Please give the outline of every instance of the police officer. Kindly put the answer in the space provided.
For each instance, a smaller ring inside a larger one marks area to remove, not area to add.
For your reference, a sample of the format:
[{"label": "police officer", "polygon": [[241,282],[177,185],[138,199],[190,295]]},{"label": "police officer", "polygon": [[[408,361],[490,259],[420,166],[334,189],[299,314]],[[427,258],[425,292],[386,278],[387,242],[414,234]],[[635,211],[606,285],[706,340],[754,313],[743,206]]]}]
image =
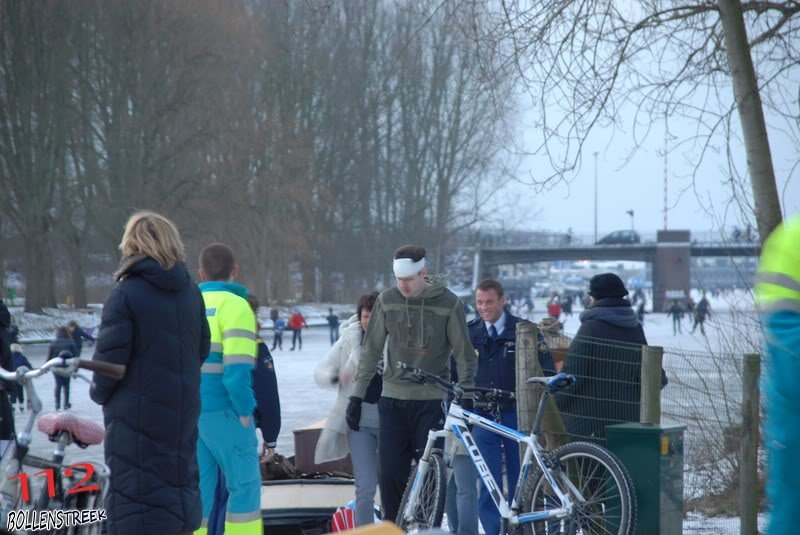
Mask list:
[{"label": "police officer", "polygon": [[[516,391],[515,354],[516,325],[521,320],[505,309],[506,302],[502,285],[495,279],[485,279],[478,284],[476,291],[476,309],[479,317],[467,323],[470,339],[479,356],[477,375],[475,379],[476,386],[511,391]],[[475,440],[496,482],[503,488],[503,461],[505,461],[508,484],[507,495],[515,488],[520,469],[518,444],[476,426],[472,432]],[[500,515],[486,489],[482,485],[478,507],[479,518],[487,535],[498,535],[500,528]],[[538,341],[540,363],[545,374],[551,375],[555,373],[552,358],[540,333]],[[500,423],[513,429],[517,427],[516,403],[510,402],[500,412]]]}]

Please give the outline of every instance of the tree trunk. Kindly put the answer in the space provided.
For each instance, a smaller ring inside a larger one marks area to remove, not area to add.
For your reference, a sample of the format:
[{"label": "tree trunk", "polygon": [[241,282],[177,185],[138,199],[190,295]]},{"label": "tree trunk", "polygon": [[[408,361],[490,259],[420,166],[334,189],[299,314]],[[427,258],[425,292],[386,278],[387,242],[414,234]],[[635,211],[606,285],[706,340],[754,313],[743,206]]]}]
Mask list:
[{"label": "tree trunk", "polygon": [[25,261],[25,312],[39,312],[45,307],[56,307],[56,302],[52,252],[47,235],[40,235],[26,240]]},{"label": "tree trunk", "polygon": [[743,10],[740,0],[719,0],[720,16],[724,32],[725,43],[735,98],[744,137],[748,168],[751,178],[758,230],[762,241],[766,239],[773,229],[781,223],[782,215],[763,110],[743,17]]},{"label": "tree trunk", "polygon": [[316,272],[314,262],[310,254],[304,257],[301,262],[302,270],[302,301],[307,303],[315,301],[316,287]]},{"label": "tree trunk", "polygon": [[75,246],[74,250],[68,251],[68,255],[70,266],[72,296],[75,308],[87,308],[87,293],[85,271],[84,260],[79,248]]}]

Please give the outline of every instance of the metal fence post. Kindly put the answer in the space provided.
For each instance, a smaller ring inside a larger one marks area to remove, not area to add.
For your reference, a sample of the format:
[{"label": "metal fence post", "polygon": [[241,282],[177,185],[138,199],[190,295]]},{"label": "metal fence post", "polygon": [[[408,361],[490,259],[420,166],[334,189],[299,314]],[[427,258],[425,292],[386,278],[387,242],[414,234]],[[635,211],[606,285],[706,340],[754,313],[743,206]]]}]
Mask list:
[{"label": "metal fence post", "polygon": [[649,346],[643,345],[642,350],[641,381],[640,402],[640,423],[645,424],[659,425],[661,422],[661,379],[663,352],[663,348],[656,346]]},{"label": "metal fence post", "polygon": [[743,360],[742,425],[742,435],[740,457],[740,534],[745,535],[758,535],[758,525],[757,521],[759,505],[758,464],[758,453],[760,422],[760,392],[759,388],[760,366],[760,354],[745,354]]}]

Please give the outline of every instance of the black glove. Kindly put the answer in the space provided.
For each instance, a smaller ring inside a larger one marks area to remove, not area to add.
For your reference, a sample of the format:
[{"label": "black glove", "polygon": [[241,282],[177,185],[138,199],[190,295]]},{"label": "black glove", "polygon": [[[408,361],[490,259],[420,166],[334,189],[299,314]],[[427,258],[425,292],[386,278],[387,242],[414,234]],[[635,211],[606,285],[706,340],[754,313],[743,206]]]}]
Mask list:
[{"label": "black glove", "polygon": [[346,410],[346,421],[349,428],[354,431],[359,431],[359,426],[361,415],[362,398],[354,396],[351,396]]},{"label": "black glove", "polygon": [[466,397],[461,399],[461,401],[460,405],[462,409],[470,412],[474,412],[474,399],[472,398],[466,398]]}]

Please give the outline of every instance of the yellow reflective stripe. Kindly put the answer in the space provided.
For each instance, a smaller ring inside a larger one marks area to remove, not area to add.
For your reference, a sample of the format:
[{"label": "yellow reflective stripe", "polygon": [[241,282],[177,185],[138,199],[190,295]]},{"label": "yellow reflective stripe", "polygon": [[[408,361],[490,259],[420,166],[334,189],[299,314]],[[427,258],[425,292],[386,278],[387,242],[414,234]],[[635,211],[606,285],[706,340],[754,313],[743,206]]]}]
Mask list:
[{"label": "yellow reflective stripe", "polygon": [[223,353],[228,354],[247,354],[255,357],[257,350],[255,339],[250,340],[242,338],[226,338],[223,343]]},{"label": "yellow reflective stripe", "polygon": [[201,373],[222,374],[224,371],[224,364],[220,363],[204,363],[201,367]]},{"label": "yellow reflective stripe", "polygon": [[223,339],[234,338],[244,338],[252,340],[255,340],[256,336],[255,332],[245,329],[230,329],[225,331],[224,331],[222,335]]},{"label": "yellow reflective stripe", "polygon": [[793,291],[800,292],[800,281],[796,280],[789,276],[783,273],[769,272],[760,272],[756,274],[755,281],[756,284],[770,284],[786,288]]},{"label": "yellow reflective stripe", "polygon": [[229,522],[226,518],[224,534],[228,535],[263,535],[263,522],[260,517],[259,519],[248,522]]},{"label": "yellow reflective stripe", "polygon": [[243,523],[250,522],[254,520],[261,520],[262,516],[260,511],[253,511],[255,512],[243,513],[238,513],[226,512],[226,522],[239,523]]},{"label": "yellow reflective stripe", "polygon": [[245,354],[227,354],[223,355],[224,365],[237,364],[248,364],[255,365],[255,357],[251,355]]},{"label": "yellow reflective stripe", "polygon": [[222,353],[223,351],[223,344],[214,342],[210,344],[210,351],[213,352]]}]

